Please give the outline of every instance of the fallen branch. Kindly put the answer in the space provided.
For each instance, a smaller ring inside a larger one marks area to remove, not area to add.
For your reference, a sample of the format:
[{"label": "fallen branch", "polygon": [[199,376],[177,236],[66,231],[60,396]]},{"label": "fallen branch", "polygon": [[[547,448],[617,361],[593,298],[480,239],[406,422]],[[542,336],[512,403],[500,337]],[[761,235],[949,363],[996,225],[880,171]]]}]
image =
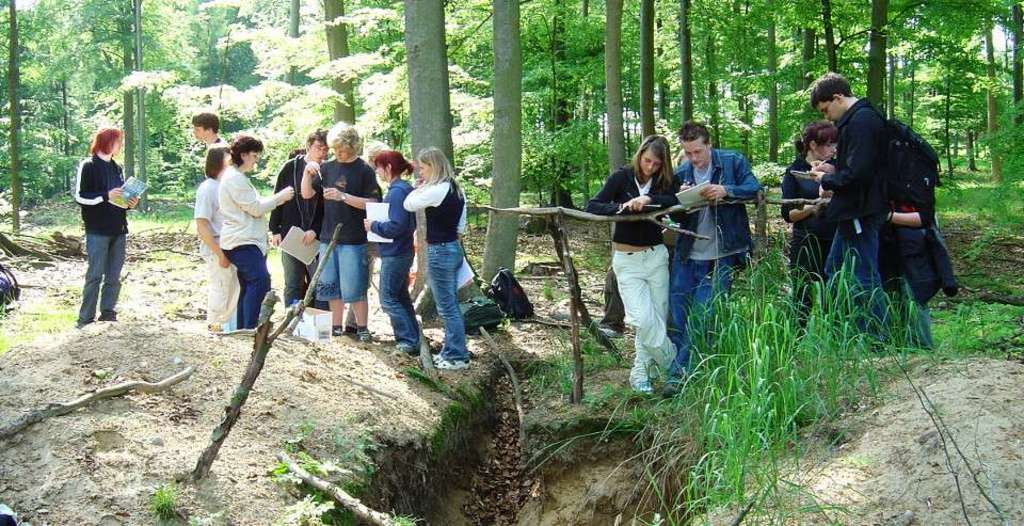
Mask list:
[{"label": "fallen branch", "polygon": [[320,491],[329,495],[337,502],[353,513],[359,520],[379,526],[399,526],[399,524],[391,515],[371,509],[339,487],[308,472],[284,452],[279,452],[277,456],[278,460],[285,464],[289,470],[307,484]]},{"label": "fallen branch", "polygon": [[[212,432],[210,443],[200,456],[191,474],[183,475],[194,481],[199,481],[207,475],[223,443],[240,416],[242,407],[245,403],[257,379],[263,368],[270,349],[274,342],[291,324],[294,319],[301,316],[308,305],[312,304],[315,288],[311,286],[302,301],[288,309],[284,318],[276,329],[270,320],[275,305],[279,300],[273,289],[267,293],[262,304],[256,329],[252,355],[243,375],[241,383],[236,387],[226,408],[224,418]],[[316,283],[326,263],[330,258],[340,239],[341,224],[335,228],[331,241],[312,278],[311,283]]]},{"label": "fallen branch", "polygon": [[510,379],[513,389],[513,394],[518,416],[519,426],[520,463],[525,465],[525,459],[527,448],[527,437],[525,427],[525,410],[522,393],[519,381],[514,369],[502,350],[499,347],[493,338],[485,328],[481,327],[478,330],[495,352],[502,363]]},{"label": "fallen branch", "polygon": [[155,383],[140,381],[125,382],[104,388],[82,396],[72,402],[51,404],[45,408],[31,412],[17,419],[12,423],[0,428],[0,440],[14,435],[26,428],[47,418],[69,414],[77,409],[98,401],[121,396],[130,392],[136,392],[150,394],[166,390],[190,377],[195,370],[194,366],[190,366],[185,369],[165,379]]}]

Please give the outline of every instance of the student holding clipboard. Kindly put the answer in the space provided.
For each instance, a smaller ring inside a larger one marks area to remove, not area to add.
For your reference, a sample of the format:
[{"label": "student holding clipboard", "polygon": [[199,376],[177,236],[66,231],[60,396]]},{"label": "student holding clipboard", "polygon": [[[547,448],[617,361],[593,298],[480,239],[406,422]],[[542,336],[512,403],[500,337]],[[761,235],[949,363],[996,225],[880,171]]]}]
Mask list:
[{"label": "student holding clipboard", "polygon": [[[676,351],[667,335],[669,268],[669,253],[663,241],[662,227],[646,221],[616,223],[613,237],[613,254],[612,263],[626,315],[626,323],[634,327],[636,331],[634,363],[630,373],[630,384],[635,391],[647,394],[654,392],[650,380],[654,367],[667,368]],[[675,194],[680,186],[673,176],[669,143],[663,136],[653,135],[646,138],[634,156],[632,165],[623,167],[609,176],[601,190],[587,203],[586,212],[602,215],[632,214],[675,205],[678,201]]]}]

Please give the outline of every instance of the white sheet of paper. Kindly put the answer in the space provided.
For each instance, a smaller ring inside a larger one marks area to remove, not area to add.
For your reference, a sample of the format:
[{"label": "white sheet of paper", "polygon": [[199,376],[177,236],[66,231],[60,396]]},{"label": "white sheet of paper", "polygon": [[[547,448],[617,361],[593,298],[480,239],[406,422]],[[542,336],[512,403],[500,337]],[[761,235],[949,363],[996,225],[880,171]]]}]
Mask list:
[{"label": "white sheet of paper", "polygon": [[706,202],[706,201],[699,193],[711,183],[707,182],[704,182],[681,191],[676,194],[678,200],[680,205],[687,207],[697,206]]},{"label": "white sheet of paper", "polygon": [[467,260],[464,256],[463,264],[458,271],[457,275],[457,279],[458,287],[460,288],[471,282],[474,276],[472,268]]},{"label": "white sheet of paper", "polygon": [[279,245],[280,249],[299,260],[308,265],[314,260],[318,253],[319,243],[315,242],[308,245],[303,244],[302,240],[305,232],[297,226],[292,226]]},{"label": "white sheet of paper", "polygon": [[[370,202],[366,204],[366,211],[367,219],[371,221],[381,222],[385,222],[389,221],[389,203],[380,203]],[[384,243],[392,243],[393,239],[385,238],[373,232],[367,232],[367,238],[369,242]]]}]

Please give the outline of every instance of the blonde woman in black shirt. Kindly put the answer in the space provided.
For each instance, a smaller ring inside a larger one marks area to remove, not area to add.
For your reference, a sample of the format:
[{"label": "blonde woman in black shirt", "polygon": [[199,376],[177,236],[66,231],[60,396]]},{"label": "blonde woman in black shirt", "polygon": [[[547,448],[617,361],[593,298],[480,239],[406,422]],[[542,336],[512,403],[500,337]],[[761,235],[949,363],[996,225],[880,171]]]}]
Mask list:
[{"label": "blonde woman in black shirt", "polygon": [[[635,359],[630,375],[630,383],[634,390],[643,393],[653,393],[650,380],[654,365],[666,370],[675,355],[675,349],[667,335],[668,294],[669,290],[669,253],[663,242],[662,228],[648,221],[616,223],[613,238],[613,266],[626,314],[626,323],[635,328]],[[652,135],[645,139],[636,153],[630,166],[624,166],[609,176],[601,190],[587,205],[586,210],[591,213],[605,215],[644,213],[678,204],[675,194],[680,187],[674,176],[669,143],[662,135]]]}]

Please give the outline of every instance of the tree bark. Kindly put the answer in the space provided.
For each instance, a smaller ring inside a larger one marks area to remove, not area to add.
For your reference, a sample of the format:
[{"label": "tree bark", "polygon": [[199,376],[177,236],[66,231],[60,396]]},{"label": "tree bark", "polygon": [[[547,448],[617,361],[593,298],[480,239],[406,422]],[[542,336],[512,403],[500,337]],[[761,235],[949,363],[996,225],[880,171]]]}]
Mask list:
[{"label": "tree bark", "polygon": [[[491,204],[498,207],[514,207],[519,205],[522,149],[521,123],[522,119],[522,59],[520,37],[520,13],[519,0],[494,0],[493,32],[494,64],[494,118],[493,175],[491,190]],[[483,263],[483,278],[490,279],[501,266],[514,270],[517,240],[518,221],[509,221],[492,212],[489,216]]]},{"label": "tree bark", "polygon": [[706,58],[706,63],[708,79],[708,103],[710,110],[710,124],[712,136],[712,142],[715,147],[720,147],[719,110],[719,91],[717,81],[716,49],[715,48],[715,34],[713,28],[709,28],[705,46]]},{"label": "tree bark", "polygon": [[888,12],[888,0],[872,0],[871,26],[869,40],[867,86],[867,98],[875,107],[884,111],[886,55],[886,27]]},{"label": "tree bark", "polygon": [[605,92],[608,124],[608,150],[609,174],[625,164],[625,141],[623,125],[623,112],[621,54],[623,0],[606,0],[605,48],[605,70],[606,88]]},{"label": "tree bark", "polygon": [[801,89],[805,90],[809,88],[813,80],[811,63],[815,55],[815,44],[816,36],[814,27],[806,27],[802,30],[803,44],[802,42],[801,65],[802,78],[801,81]]},{"label": "tree bark", "polygon": [[916,63],[911,60],[909,67],[909,85],[907,103],[907,123],[912,129],[914,125],[914,121],[916,102]]},{"label": "tree bark", "polygon": [[644,138],[655,133],[654,112],[654,0],[641,0],[640,17],[640,89],[641,121]]},{"label": "tree bark", "polygon": [[[135,110],[135,91],[123,91],[123,103],[124,109],[123,116],[124,150],[123,154],[124,162],[124,175],[126,179],[135,176],[135,150],[136,140],[135,127],[136,123]],[[122,22],[124,34],[123,49],[123,60],[124,72],[126,76],[132,73],[135,69],[132,25],[134,16],[133,12],[126,15]],[[134,11],[134,0],[131,6]]]},{"label": "tree bark", "polygon": [[[409,123],[411,142],[411,152],[413,156],[426,147],[437,147],[454,163],[453,144],[451,134],[451,118],[444,6],[442,2],[428,2],[413,0],[405,0],[405,40],[407,57],[409,102]],[[427,278],[425,216],[422,212],[417,214],[417,276],[412,293],[415,299],[423,289]]]},{"label": "tree bark", "polygon": [[888,118],[892,119],[896,118],[896,100],[897,102],[896,91],[897,62],[895,54],[889,54],[888,58],[887,93],[886,99],[887,103],[887,114]]},{"label": "tree bark", "polygon": [[1021,107],[1022,100],[1024,100],[1024,66],[1024,57],[1022,57],[1022,47],[1021,40],[1024,35],[1024,9],[1019,2],[1014,2],[1012,10],[1012,20],[1013,50],[1012,54],[1013,68],[1013,83],[1014,121],[1016,125],[1020,126],[1024,121],[1024,111]]},{"label": "tree bark", "polygon": [[839,73],[837,57],[837,50],[836,46],[832,19],[831,0],[821,0],[822,8],[823,24],[825,39],[825,45],[828,62],[829,71]]},{"label": "tree bark", "polygon": [[[137,98],[137,114],[138,122],[136,127],[137,135],[138,163],[137,171],[139,180],[147,182],[146,163],[146,133],[145,110],[145,88],[140,88],[136,90]],[[136,69],[143,72],[142,43],[142,35],[143,31],[142,20],[142,0],[133,0],[134,28],[134,37],[135,45],[134,49]],[[144,193],[140,196],[139,209],[144,211],[148,210],[148,193]]]},{"label": "tree bark", "polygon": [[[347,29],[347,24],[337,22],[337,18],[345,16],[345,0],[325,0],[324,4],[325,10],[325,17],[327,22],[326,33],[330,60],[336,60],[349,56],[349,49]],[[352,81],[335,78],[332,82],[333,89],[338,93],[341,98],[335,101],[334,112],[335,120],[354,124],[356,120],[354,90]],[[435,2],[418,2],[422,4]],[[408,8],[406,17],[408,21]],[[407,0],[406,4],[412,3]]]},{"label": "tree bark", "polygon": [[582,0],[582,6],[581,10],[582,16],[583,18],[587,18],[589,15],[589,0]]},{"label": "tree bark", "polygon": [[[300,0],[290,0],[289,11],[289,30],[288,34],[290,38],[295,39],[299,38],[300,4]],[[287,83],[294,85],[297,83],[297,69],[293,66],[289,68],[287,76]]]},{"label": "tree bark", "polygon": [[987,95],[987,137],[990,155],[991,171],[994,182],[1002,182],[1002,160],[994,141],[995,135],[999,132],[997,91],[998,87],[995,68],[994,49],[992,33],[994,28],[991,20],[985,30],[985,40],[988,84]]},{"label": "tree bark", "polygon": [[691,0],[680,0],[679,21],[679,43],[681,63],[682,121],[691,121],[694,117],[693,82],[692,41],[690,18],[690,8]]},{"label": "tree bark", "polygon": [[[62,108],[62,152],[64,156],[69,158],[72,156],[71,145],[70,114],[68,103],[68,93],[67,78],[60,81]],[[71,191],[71,178],[74,174],[73,169],[68,169],[64,171],[64,184],[63,189],[67,191]]]},{"label": "tree bark", "polygon": [[948,71],[945,79],[944,104],[944,147],[947,160],[947,172],[951,177],[953,173],[953,162],[951,150],[951,82]]},{"label": "tree bark", "polygon": [[968,161],[968,170],[973,172],[977,171],[975,148],[975,131],[969,128],[966,133],[966,142]]},{"label": "tree bark", "polygon": [[778,110],[779,100],[777,79],[776,79],[778,64],[776,38],[776,22],[774,12],[774,0],[767,0],[766,9],[769,18],[768,27],[768,72],[769,80],[768,107],[769,161],[778,163],[779,143],[779,133]]},{"label": "tree bark", "polygon": [[10,116],[9,157],[11,185],[12,227],[15,233],[20,232],[20,213],[22,197],[22,187],[20,177],[20,132],[21,124],[18,88],[20,80],[20,71],[19,64],[20,52],[16,0],[9,0],[9,37],[8,48],[9,52],[8,69],[8,92]]}]

